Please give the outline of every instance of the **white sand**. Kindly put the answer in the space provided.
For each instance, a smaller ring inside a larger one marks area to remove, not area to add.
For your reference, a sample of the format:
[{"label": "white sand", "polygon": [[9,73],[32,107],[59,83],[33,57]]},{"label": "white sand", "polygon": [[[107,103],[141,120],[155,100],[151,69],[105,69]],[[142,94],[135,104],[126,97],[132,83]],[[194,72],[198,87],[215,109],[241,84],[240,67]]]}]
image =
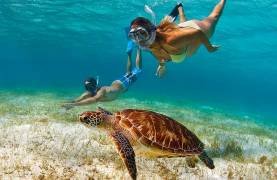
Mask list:
[{"label": "white sand", "polygon": [[[66,179],[70,178],[75,179],[130,179],[127,171],[116,152],[113,146],[105,134],[95,129],[89,129],[78,123],[47,122],[47,120],[30,124],[7,125],[3,124],[0,125],[0,179]],[[155,159],[148,159],[137,157],[136,159],[138,171],[138,179],[221,179],[256,179],[260,180],[265,179],[277,179],[277,164],[266,158],[263,162],[239,162],[227,160],[219,158],[214,159],[216,168],[213,170],[208,169],[203,163],[199,162],[195,168],[188,168],[185,162],[185,158]],[[3,116],[0,121],[6,121]]]}]

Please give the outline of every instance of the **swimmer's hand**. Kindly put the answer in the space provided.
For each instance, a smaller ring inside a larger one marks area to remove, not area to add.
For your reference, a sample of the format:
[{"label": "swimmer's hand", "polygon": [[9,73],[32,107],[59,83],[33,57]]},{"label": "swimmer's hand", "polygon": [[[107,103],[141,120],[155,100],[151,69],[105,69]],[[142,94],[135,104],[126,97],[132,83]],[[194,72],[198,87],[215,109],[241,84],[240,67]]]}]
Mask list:
[{"label": "swimmer's hand", "polygon": [[208,49],[209,52],[213,52],[217,51],[220,46],[218,45],[211,45]]},{"label": "swimmer's hand", "polygon": [[166,71],[166,68],[164,63],[162,64],[160,63],[158,67],[156,72],[156,76],[161,77],[159,78],[163,77]]},{"label": "swimmer's hand", "polygon": [[74,108],[74,103],[64,103],[60,106],[66,109],[67,110]]}]

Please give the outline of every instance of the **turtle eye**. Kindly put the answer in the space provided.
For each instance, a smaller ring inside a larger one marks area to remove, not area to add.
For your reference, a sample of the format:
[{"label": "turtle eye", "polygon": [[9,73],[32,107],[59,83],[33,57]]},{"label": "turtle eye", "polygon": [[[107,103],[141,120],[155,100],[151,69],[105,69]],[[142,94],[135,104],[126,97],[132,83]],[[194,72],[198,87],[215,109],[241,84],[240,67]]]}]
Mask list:
[{"label": "turtle eye", "polygon": [[83,122],[87,123],[88,125],[90,121],[89,122],[90,119],[86,116],[83,118]]}]

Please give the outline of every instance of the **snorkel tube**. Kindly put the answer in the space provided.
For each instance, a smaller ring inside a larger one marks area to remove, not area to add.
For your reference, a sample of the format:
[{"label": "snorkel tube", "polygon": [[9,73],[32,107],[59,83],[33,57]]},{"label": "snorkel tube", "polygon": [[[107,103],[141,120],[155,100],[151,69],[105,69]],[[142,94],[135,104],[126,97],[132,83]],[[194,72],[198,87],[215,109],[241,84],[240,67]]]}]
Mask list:
[{"label": "snorkel tube", "polygon": [[145,5],[144,8],[145,12],[151,15],[152,19],[152,24],[153,22],[154,27],[152,27],[150,38],[146,41],[144,47],[142,48],[145,48],[145,45],[147,49],[155,40],[156,36],[156,15],[151,8],[147,5]]},{"label": "snorkel tube", "polygon": [[98,89],[99,81],[99,76],[97,74],[96,81],[96,86]]},{"label": "snorkel tube", "polygon": [[155,41],[156,37],[156,15],[151,8],[147,5],[145,5],[144,8],[145,12],[151,15],[152,19],[152,24],[153,22],[154,27],[152,27],[150,38],[145,44],[147,47],[147,48]]},{"label": "snorkel tube", "polygon": [[156,15],[151,8],[147,5],[145,5],[144,8],[145,12],[151,15],[152,19],[152,23],[156,26]]}]

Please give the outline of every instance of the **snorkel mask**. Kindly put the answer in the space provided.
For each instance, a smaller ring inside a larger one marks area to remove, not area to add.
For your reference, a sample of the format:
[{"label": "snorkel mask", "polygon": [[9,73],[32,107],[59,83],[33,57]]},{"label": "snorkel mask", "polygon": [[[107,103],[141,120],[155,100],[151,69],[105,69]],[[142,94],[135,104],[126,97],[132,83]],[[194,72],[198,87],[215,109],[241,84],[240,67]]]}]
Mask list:
[{"label": "snorkel mask", "polygon": [[150,32],[145,28],[141,26],[137,26],[137,27],[131,29],[128,35],[128,37],[134,41],[141,46],[145,46],[147,47],[151,45],[154,41],[156,36],[156,29],[155,27],[150,29]]},{"label": "snorkel mask", "polygon": [[128,36],[131,39],[136,43],[143,48],[147,48],[155,41],[156,35],[156,25],[155,27],[156,22],[156,18],[155,13],[151,10],[149,6],[145,5],[145,11],[150,14],[151,14],[152,18],[152,22],[145,18],[141,17],[139,17],[132,21],[130,30]]},{"label": "snorkel mask", "polygon": [[99,76],[97,76],[97,79],[93,78],[90,78],[86,79],[84,83],[85,87],[86,90],[92,93],[96,93],[96,92],[98,88],[99,80]]}]

